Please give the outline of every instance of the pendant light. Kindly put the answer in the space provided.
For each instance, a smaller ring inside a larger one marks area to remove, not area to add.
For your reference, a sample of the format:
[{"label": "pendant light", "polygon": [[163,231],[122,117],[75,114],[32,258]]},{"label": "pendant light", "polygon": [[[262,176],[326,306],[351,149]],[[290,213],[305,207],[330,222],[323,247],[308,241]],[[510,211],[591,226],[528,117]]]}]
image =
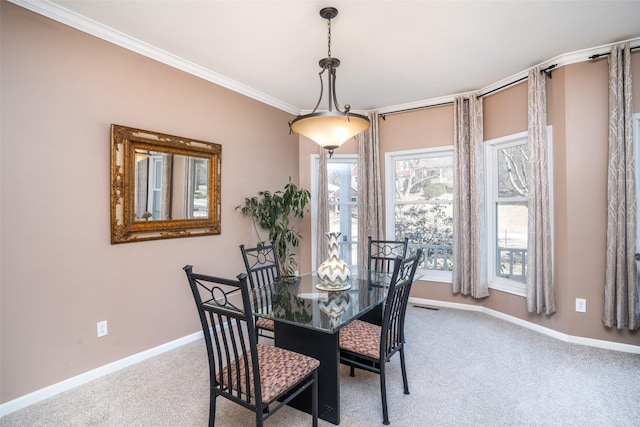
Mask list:
[{"label": "pendant light", "polygon": [[[328,21],[328,56],[320,60],[319,64],[322,70],[319,74],[321,87],[320,96],[314,109],[311,113],[298,116],[289,122],[290,132],[295,132],[312,140],[328,151],[331,156],[336,148],[340,147],[344,142],[369,128],[370,122],[366,116],[350,112],[351,106],[347,103],[342,110],[337,101],[335,84],[336,78],[336,69],[340,64],[340,60],[331,56],[331,20],[337,16],[338,10],[332,7],[327,7],[320,10],[320,16]],[[326,71],[328,78],[328,111],[316,111],[322,100],[324,90],[323,75]]]}]

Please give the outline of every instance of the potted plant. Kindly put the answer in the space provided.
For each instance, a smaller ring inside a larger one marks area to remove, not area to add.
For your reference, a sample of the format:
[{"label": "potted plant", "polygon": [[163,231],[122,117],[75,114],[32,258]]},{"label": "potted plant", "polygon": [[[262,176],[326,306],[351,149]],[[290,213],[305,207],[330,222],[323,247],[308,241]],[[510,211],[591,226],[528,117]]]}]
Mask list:
[{"label": "potted plant", "polygon": [[265,191],[260,191],[256,197],[245,198],[244,204],[236,206],[236,210],[240,210],[242,214],[251,216],[256,232],[260,238],[262,234],[260,229],[268,231],[268,240],[262,240],[258,242],[258,246],[264,245],[266,241],[274,241],[277,249],[278,259],[284,275],[289,276],[294,275],[297,264],[292,248],[297,247],[302,237],[290,222],[295,218],[300,219],[304,217],[310,197],[310,191],[298,187],[290,181],[284,186],[284,190],[279,190],[275,192]]}]

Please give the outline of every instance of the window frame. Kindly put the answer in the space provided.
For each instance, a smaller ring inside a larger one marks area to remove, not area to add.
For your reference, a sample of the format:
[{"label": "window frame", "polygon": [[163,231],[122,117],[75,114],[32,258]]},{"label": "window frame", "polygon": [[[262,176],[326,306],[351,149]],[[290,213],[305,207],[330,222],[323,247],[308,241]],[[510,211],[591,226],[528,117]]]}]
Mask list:
[{"label": "window frame", "polygon": [[[317,260],[317,241],[318,237],[317,232],[318,210],[318,196],[319,166],[319,154],[313,154],[310,159],[311,181],[311,201],[310,199],[311,208],[311,270],[316,271],[318,266],[324,260]],[[359,154],[336,154],[334,153],[332,157],[327,159],[327,163],[355,163],[360,166]],[[358,202],[348,201],[345,205],[355,206],[356,212],[358,208]],[[360,238],[352,243],[357,249],[357,245],[361,244]],[[330,203],[330,206],[336,205]]]},{"label": "window frame", "polygon": [[497,165],[498,160],[497,158],[499,150],[513,147],[520,145],[528,144],[528,131],[522,132],[485,141],[486,187],[486,210],[487,238],[488,288],[510,293],[521,296],[526,296],[526,284],[518,281],[498,276],[496,273],[496,260],[497,216],[495,208],[496,203],[499,201],[497,179],[497,174],[498,170]]},{"label": "window frame", "polygon": [[[453,159],[455,154],[453,145],[442,146],[389,152],[385,153],[385,234],[387,236],[395,236],[395,191],[396,185],[395,162],[398,160],[405,160],[414,158],[435,157],[442,157],[449,154]],[[417,270],[422,276],[422,280],[445,283],[452,283],[453,277],[453,272],[449,271],[425,269],[422,268]],[[449,202],[443,201],[436,202],[439,204],[449,204],[453,205],[453,199]],[[437,204],[432,201],[427,204]],[[386,237],[391,239],[394,237]]]},{"label": "window frame", "polygon": [[[484,141],[486,173],[486,197],[487,241],[487,276],[489,288],[520,296],[525,297],[527,284],[514,280],[498,276],[495,271],[496,261],[496,216],[494,205],[497,198],[497,150],[520,145],[523,140],[525,144],[529,144],[528,131],[517,133]],[[547,156],[550,212],[552,216],[554,211],[553,202],[553,182],[552,178],[553,160],[552,126],[547,126],[546,130],[547,136]],[[554,221],[552,219],[551,228],[552,252],[554,235],[553,228]]]},{"label": "window frame", "polygon": [[162,218],[162,211],[163,195],[162,191],[163,185],[168,185],[167,183],[163,183],[163,170],[166,160],[164,155],[153,154],[149,158],[149,173],[147,193],[148,197],[146,211],[151,212],[151,218]]}]

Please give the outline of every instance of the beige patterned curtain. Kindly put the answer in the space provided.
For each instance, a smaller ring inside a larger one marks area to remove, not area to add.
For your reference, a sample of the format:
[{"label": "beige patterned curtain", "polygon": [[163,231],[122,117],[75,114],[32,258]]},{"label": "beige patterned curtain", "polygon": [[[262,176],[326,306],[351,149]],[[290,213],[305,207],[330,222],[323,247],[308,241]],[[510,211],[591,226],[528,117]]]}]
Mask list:
[{"label": "beige patterned curtain", "polygon": [[135,175],[136,179],[135,184],[135,220],[138,221],[143,219],[143,214],[147,211],[148,187],[147,177],[149,172],[149,159],[148,157],[141,160],[136,160],[136,170]]},{"label": "beige patterned curtain", "polygon": [[173,154],[163,154],[162,156],[163,160],[162,165],[161,209],[161,219],[165,220],[168,219],[172,219],[171,202],[171,196],[173,185]]},{"label": "beige patterned curtain", "polygon": [[640,327],[640,308],[636,264],[634,257],[636,246],[636,215],[635,174],[632,132],[632,93],[630,44],[626,43],[623,47],[619,45],[612,48],[609,60],[609,125],[608,200],[607,246],[606,261],[605,298],[603,321],[605,326],[623,329],[626,325],[631,331]]},{"label": "beige patterned curtain", "polygon": [[325,234],[329,231],[329,208],[327,162],[327,158],[328,154],[326,150],[319,146],[318,190],[317,224],[316,233],[317,231],[316,246],[316,268],[328,258],[328,242]]},{"label": "beige patterned curtain", "polygon": [[367,239],[369,235],[374,239],[382,239],[384,235],[382,219],[384,214],[383,210],[379,150],[378,113],[368,113],[371,124],[369,131],[358,134],[358,150],[359,156],[358,177],[358,265],[362,268],[367,266]]},{"label": "beige patterned curtain", "polygon": [[487,262],[487,244],[485,210],[485,176],[483,146],[483,120],[482,99],[473,93],[468,100],[458,96],[454,100],[454,185],[455,185],[453,206],[454,218],[454,247],[452,291],[477,298],[488,297]]},{"label": "beige patterned curtain", "polygon": [[527,308],[529,312],[552,314],[556,311],[553,275],[551,235],[551,217],[549,199],[548,160],[546,95],[546,75],[540,71],[540,67],[536,67],[528,73],[528,130],[530,157],[529,174],[528,205],[527,284],[526,288],[527,300]]}]

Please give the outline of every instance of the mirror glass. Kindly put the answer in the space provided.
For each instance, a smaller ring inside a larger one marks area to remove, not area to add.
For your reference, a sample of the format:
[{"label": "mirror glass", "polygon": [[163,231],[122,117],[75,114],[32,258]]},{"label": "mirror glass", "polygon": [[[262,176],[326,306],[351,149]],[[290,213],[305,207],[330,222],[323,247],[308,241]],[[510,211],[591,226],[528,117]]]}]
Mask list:
[{"label": "mirror glass", "polygon": [[209,218],[208,207],[209,159],[155,151],[148,151],[136,150],[135,155],[135,183],[134,206],[134,221],[149,221],[181,219]]},{"label": "mirror glass", "polygon": [[120,243],[145,240],[195,236],[220,233],[220,177],[221,145],[116,125],[111,126],[111,201],[112,243]]}]

